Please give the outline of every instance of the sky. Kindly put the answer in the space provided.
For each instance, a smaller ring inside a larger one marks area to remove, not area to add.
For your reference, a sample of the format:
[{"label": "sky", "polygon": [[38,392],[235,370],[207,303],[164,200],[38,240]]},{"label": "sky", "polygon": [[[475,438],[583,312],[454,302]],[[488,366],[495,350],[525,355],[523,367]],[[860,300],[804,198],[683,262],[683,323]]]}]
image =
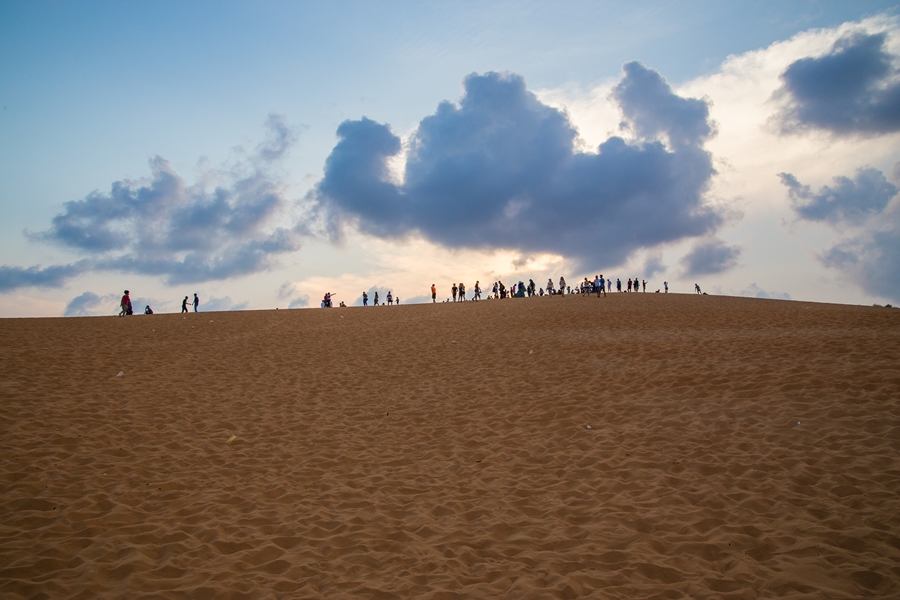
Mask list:
[{"label": "sky", "polygon": [[177,312],[184,296],[198,293],[201,311],[317,307],[326,291],[350,305],[359,305],[362,293],[392,293],[404,303],[429,301],[432,282],[445,300],[456,281],[489,289],[493,281],[577,282],[586,278],[647,279],[647,291],[693,292],[695,283],[710,294],[857,304],[900,304],[900,16],[896,3],[878,1],[468,2],[0,2],[0,317],[116,315],[123,289],[129,289],[137,311]]}]

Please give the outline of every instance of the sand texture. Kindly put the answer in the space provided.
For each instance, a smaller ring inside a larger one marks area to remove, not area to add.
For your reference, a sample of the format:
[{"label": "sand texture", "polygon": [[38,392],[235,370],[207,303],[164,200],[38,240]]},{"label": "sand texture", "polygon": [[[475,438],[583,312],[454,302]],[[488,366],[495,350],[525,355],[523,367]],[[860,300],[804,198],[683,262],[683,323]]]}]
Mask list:
[{"label": "sand texture", "polygon": [[900,309],[674,294],[612,294],[607,298],[573,296],[416,306],[0,321],[0,595],[5,598],[900,598]]}]

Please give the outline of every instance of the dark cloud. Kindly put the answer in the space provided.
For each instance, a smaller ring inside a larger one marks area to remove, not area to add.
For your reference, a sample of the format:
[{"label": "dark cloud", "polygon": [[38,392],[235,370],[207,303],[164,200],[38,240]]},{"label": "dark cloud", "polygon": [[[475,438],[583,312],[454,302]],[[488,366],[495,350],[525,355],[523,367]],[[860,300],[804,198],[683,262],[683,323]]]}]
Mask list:
[{"label": "dark cloud", "polygon": [[703,196],[715,171],[703,143],[713,132],[705,101],[679,98],[660,75],[638,63],[628,63],[613,94],[637,140],[630,142],[611,136],[593,152],[575,151],[577,132],[565,113],[541,103],[518,75],[493,73],[466,76],[460,105],[442,102],[434,114],[423,119],[410,139],[403,184],[393,181],[388,162],[402,154],[401,140],[385,125],[366,119],[343,122],[337,130],[339,141],[326,161],[324,177],[312,194],[321,212],[329,215],[337,238],[343,223],[354,223],[364,232],[385,238],[417,233],[448,247],[509,248],[525,252],[555,252],[575,258],[586,268],[620,264],[634,250],[712,232],[723,222],[722,214],[704,203]]},{"label": "dark cloud", "polygon": [[264,270],[270,266],[273,257],[300,248],[297,232],[285,229],[266,230],[266,225],[285,204],[280,184],[259,171],[247,176],[233,178],[229,185],[209,191],[202,186],[188,186],[163,158],[157,157],[150,161],[152,176],[143,183],[114,182],[109,193],[95,192],[80,200],[65,203],[63,212],[54,218],[50,230],[34,237],[93,255],[92,267],[163,276],[171,283],[196,282],[233,277]]},{"label": "dark cloud", "polygon": [[887,180],[882,172],[873,168],[857,169],[855,180],[843,176],[833,177],[834,186],[824,186],[814,193],[809,185],[802,185],[792,174],[786,173],[779,174],[782,183],[787,187],[794,211],[803,219],[815,221],[826,221],[833,224],[841,222],[859,223],[874,214],[881,212],[898,192],[898,188]]},{"label": "dark cloud", "polygon": [[776,117],[783,131],[788,132],[812,128],[824,129],[839,134],[882,134],[900,130],[900,79],[893,65],[895,58],[885,50],[886,33],[873,34],[858,33],[839,39],[825,56],[803,58],[790,64],[781,76],[783,85],[776,95],[787,100],[787,107]]},{"label": "dark cloud", "polygon": [[742,252],[739,246],[726,244],[723,240],[711,239],[696,243],[689,253],[683,257],[681,263],[687,276],[694,276],[716,274],[726,271],[736,266]]},{"label": "dark cloud", "polygon": [[25,268],[5,265],[0,267],[0,293],[8,292],[18,288],[25,287],[59,288],[63,286],[67,280],[80,274],[88,268],[88,264],[85,260],[67,265],[56,265],[43,268],[35,266]]}]

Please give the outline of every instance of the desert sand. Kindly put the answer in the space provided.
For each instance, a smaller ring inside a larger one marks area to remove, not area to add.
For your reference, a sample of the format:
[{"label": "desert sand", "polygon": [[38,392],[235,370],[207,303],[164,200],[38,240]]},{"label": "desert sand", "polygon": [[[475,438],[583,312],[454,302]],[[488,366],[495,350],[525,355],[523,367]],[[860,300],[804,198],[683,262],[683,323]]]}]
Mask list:
[{"label": "desert sand", "polygon": [[900,309],[674,294],[610,294],[608,298],[574,296],[423,305],[87,318],[5,319],[0,329],[0,597],[22,598],[900,598]]}]

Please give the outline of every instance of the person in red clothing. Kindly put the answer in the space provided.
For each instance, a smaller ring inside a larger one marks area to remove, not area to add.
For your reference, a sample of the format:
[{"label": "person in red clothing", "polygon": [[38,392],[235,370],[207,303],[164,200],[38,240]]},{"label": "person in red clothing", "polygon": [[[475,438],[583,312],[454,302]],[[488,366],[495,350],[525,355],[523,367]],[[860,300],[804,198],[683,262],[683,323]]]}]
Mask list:
[{"label": "person in red clothing", "polygon": [[128,289],[127,291],[126,289],[120,303],[120,311],[119,316],[132,315],[133,313],[132,305]]}]

